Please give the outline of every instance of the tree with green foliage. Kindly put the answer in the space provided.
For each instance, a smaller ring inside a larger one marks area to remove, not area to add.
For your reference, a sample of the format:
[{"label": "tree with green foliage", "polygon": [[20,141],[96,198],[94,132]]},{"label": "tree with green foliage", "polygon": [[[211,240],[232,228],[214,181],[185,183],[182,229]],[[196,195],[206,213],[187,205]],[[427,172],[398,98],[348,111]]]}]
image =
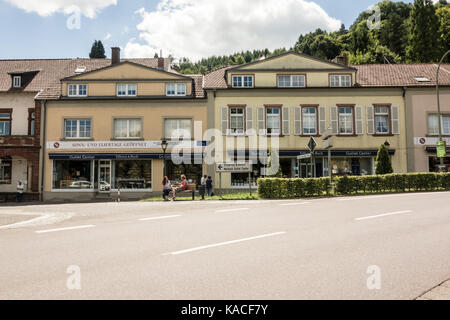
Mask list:
[{"label": "tree with green foliage", "polygon": [[440,42],[439,37],[439,21],[437,16],[435,7],[431,0],[415,0],[411,15],[410,25],[411,29],[408,40],[408,43],[406,51],[407,61],[414,63],[434,62],[439,60],[439,46]]},{"label": "tree with green foliage", "polygon": [[105,51],[103,44],[100,40],[95,40],[92,46],[89,56],[92,59],[104,59],[106,58]]},{"label": "tree with green foliage", "polygon": [[376,175],[392,174],[393,170],[390,158],[388,149],[387,148],[384,144],[382,144],[379,149],[376,161]]},{"label": "tree with green foliage", "polygon": [[[442,55],[450,49],[450,7],[449,3],[444,5],[440,5],[440,7],[436,10],[436,14],[438,18],[439,22],[439,33],[440,51],[439,55]],[[446,61],[448,63],[450,63],[450,56],[447,56]]]}]

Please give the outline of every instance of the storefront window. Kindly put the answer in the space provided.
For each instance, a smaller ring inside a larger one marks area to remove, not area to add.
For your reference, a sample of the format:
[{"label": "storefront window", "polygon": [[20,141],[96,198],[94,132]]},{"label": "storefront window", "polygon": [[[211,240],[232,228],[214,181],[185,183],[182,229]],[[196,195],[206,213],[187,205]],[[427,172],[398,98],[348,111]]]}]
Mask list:
[{"label": "storefront window", "polygon": [[[249,173],[232,173],[231,176],[231,187],[234,188],[249,188]],[[251,186],[253,187],[257,187],[257,179],[261,177],[261,174],[262,170],[265,166],[260,163],[253,165],[253,170],[250,174],[251,178]]]},{"label": "storefront window", "polygon": [[[430,157],[429,160],[429,166],[430,172],[439,172],[440,160],[439,158],[435,157]],[[444,165],[446,166],[447,172],[450,172],[450,157],[446,157],[445,159],[444,157]]]},{"label": "storefront window", "polygon": [[11,159],[0,159],[0,184],[11,184],[12,163]]},{"label": "storefront window", "polygon": [[128,189],[135,190],[148,189],[152,189],[152,160],[121,160],[114,162],[114,189],[119,187],[124,190]]},{"label": "storefront window", "polygon": [[332,159],[332,171],[333,175],[347,175],[360,176],[373,175],[373,158],[344,158],[338,159],[340,158],[334,159]]},{"label": "storefront window", "polygon": [[93,188],[92,173],[92,161],[77,161],[63,160],[59,161],[55,160],[53,164],[53,188],[56,189],[79,190],[88,190]]},{"label": "storefront window", "polygon": [[187,179],[189,184],[198,184],[201,180],[203,172],[203,165],[188,164],[184,164],[176,165],[171,162],[172,161],[167,161],[166,164],[168,177],[172,184],[179,182],[181,182],[181,175],[185,175]]}]

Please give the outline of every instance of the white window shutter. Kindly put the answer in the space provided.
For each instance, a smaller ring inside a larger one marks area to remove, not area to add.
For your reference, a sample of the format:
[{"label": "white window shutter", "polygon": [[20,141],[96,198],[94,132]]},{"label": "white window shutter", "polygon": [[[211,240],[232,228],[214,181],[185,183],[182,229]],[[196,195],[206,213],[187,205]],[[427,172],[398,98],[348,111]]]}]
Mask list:
[{"label": "white window shutter", "polygon": [[289,135],[290,135],[290,107],[286,106],[283,106],[282,111],[282,134],[286,136]]},{"label": "white window shutter", "polygon": [[302,109],[300,106],[296,106],[294,110],[294,134],[299,136],[302,135]]},{"label": "white window shutter", "polygon": [[369,135],[373,135],[375,132],[375,126],[374,111],[374,107],[372,106],[367,106],[367,134]]},{"label": "white window shutter", "polygon": [[229,111],[228,107],[222,107],[221,114],[221,127],[222,135],[226,136],[227,135],[228,135],[229,128],[228,121],[228,111]]},{"label": "white window shutter", "polygon": [[257,112],[258,133],[260,135],[266,135],[265,118],[265,107],[258,107]]},{"label": "white window shutter", "polygon": [[364,133],[363,114],[363,108],[360,106],[356,106],[355,109],[355,116],[356,130],[356,134],[359,135],[363,135]]},{"label": "white window shutter", "polygon": [[318,109],[319,117],[319,134],[322,135],[326,130],[326,107],[322,106],[321,105]]},{"label": "white window shutter", "polygon": [[391,109],[392,127],[392,134],[397,135],[401,134],[400,133],[400,122],[399,107],[397,106],[392,106]]},{"label": "white window shutter", "polygon": [[337,135],[339,130],[338,123],[338,110],[337,106],[332,106],[330,110],[330,114],[332,133],[333,135]]},{"label": "white window shutter", "polygon": [[249,134],[250,130],[253,130],[253,107],[246,106],[246,127],[247,135]]}]

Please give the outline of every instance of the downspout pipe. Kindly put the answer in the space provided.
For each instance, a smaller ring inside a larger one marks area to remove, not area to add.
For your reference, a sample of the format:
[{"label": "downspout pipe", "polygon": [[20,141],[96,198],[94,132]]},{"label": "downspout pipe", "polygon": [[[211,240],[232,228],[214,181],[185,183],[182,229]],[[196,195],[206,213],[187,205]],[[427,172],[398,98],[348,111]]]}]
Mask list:
[{"label": "downspout pipe", "polygon": [[41,112],[41,124],[43,128],[42,140],[43,150],[42,148],[41,163],[41,181],[40,194],[41,202],[45,201],[44,200],[44,196],[45,176],[45,166],[46,160],[45,162],[46,156],[45,157],[46,152],[46,129],[47,121],[46,117],[47,117],[46,107],[47,101],[43,99],[41,106],[42,111]]}]

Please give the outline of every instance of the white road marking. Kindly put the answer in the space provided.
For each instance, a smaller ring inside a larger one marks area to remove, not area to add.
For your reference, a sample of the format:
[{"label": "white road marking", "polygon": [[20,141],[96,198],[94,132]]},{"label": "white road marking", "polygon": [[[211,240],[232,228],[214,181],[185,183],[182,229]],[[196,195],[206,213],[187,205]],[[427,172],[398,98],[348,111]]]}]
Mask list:
[{"label": "white road marking", "polygon": [[401,211],[389,213],[372,216],[367,217],[357,218],[354,220],[358,221],[374,219],[376,218],[389,216],[396,215],[412,213],[414,211],[408,210],[406,211]]},{"label": "white road marking", "polygon": [[35,223],[39,221],[48,219],[49,218],[53,216],[51,215],[45,215],[39,217],[24,221],[9,225],[1,226],[0,229],[1,230],[15,228],[19,227],[24,226]]},{"label": "white road marking", "polygon": [[228,213],[233,212],[244,211],[251,210],[248,208],[237,208],[233,209],[228,209],[220,210],[216,210],[216,213]]},{"label": "white road marking", "polygon": [[138,221],[149,221],[158,220],[169,219],[174,218],[181,217],[181,215],[173,215],[169,216],[164,216],[156,217],[146,218],[138,219]]},{"label": "white road marking", "polygon": [[300,203],[290,203],[280,204],[280,206],[296,206],[308,204],[308,202],[302,202]]},{"label": "white road marking", "polygon": [[243,242],[260,239],[265,238],[272,237],[284,234],[286,234],[286,232],[278,232],[276,233],[266,234],[258,236],[247,238],[236,240],[219,243],[189,249],[163,254],[166,255],[179,255],[183,254],[202,250],[217,247],[234,244],[238,243]]},{"label": "white road marking", "polygon": [[92,228],[96,226],[94,225],[87,225],[83,226],[70,227],[64,228],[53,229],[37,231],[35,232],[39,234],[46,233],[56,232],[63,231],[74,230],[83,229]]},{"label": "white road marking", "polygon": [[445,192],[430,192],[416,193],[410,192],[412,193],[401,193],[395,194],[375,195],[360,196],[356,197],[356,196],[351,197],[337,198],[334,200],[341,201],[355,201],[359,200],[376,199],[386,198],[399,197],[418,196],[423,195],[427,196],[432,195],[438,195],[443,193]]}]

